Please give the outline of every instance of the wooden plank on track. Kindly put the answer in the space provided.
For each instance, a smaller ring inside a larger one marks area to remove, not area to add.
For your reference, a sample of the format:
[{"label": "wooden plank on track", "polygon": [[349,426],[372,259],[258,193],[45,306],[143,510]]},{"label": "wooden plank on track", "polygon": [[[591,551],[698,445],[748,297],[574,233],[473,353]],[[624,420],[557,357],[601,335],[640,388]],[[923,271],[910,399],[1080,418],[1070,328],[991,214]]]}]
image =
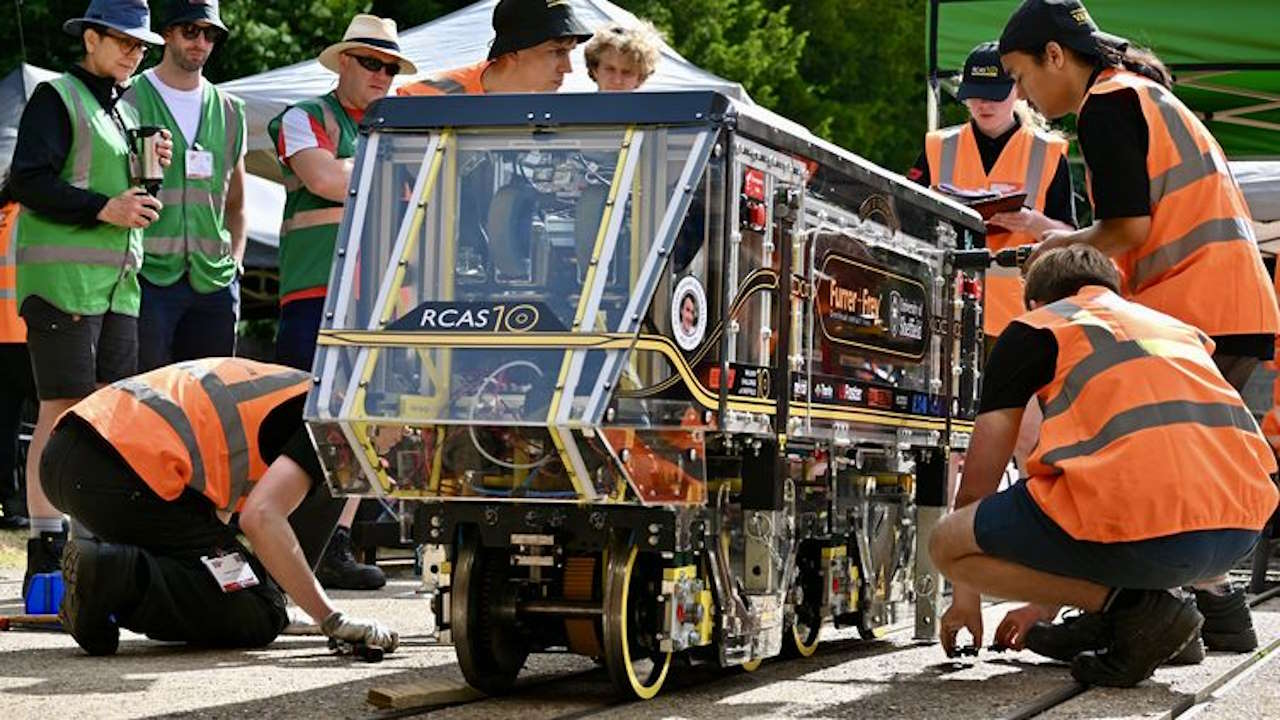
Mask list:
[{"label": "wooden plank on track", "polygon": [[380,709],[401,709],[443,704],[452,704],[470,702],[485,697],[483,693],[461,682],[443,678],[428,678],[421,680],[382,687],[371,688],[367,695],[367,702]]}]

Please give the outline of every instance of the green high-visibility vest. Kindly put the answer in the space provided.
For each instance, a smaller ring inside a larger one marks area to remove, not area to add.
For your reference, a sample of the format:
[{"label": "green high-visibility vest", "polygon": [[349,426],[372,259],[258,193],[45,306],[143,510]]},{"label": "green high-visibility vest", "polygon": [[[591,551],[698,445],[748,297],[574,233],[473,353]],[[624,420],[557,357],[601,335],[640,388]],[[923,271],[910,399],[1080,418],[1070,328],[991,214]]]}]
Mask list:
[{"label": "green high-visibility vest", "polygon": [[[142,231],[101,223],[88,227],[59,223],[25,207],[17,233],[17,300],[20,307],[27,296],[35,295],[70,314],[97,315],[110,311],[133,316],[139,313],[140,291],[137,274],[142,258]],[[59,177],[75,187],[114,197],[131,187],[129,142],[109,111],[103,108],[88,87],[69,73],[49,82],[66,105],[72,130],[72,144]],[[137,127],[136,112],[125,103],[116,103],[116,114],[125,128]]]},{"label": "green high-visibility vest", "polygon": [[[204,83],[200,120],[193,148],[188,142],[161,95],[145,74],[136,79],[125,97],[137,107],[140,124],[169,128],[173,143],[173,159],[166,171],[158,198],[163,205],[159,219],[144,230],[144,260],[140,275],[155,285],[170,287],[188,273],[190,285],[198,292],[209,293],[227,287],[236,277],[236,264],[231,252],[231,234],[226,224],[225,205],[231,177],[242,151],[244,124],[243,101],[216,88],[210,83]],[[209,177],[188,177],[187,152],[192,149],[212,154],[212,172]]]},{"label": "green high-visibility vest", "polygon": [[[287,193],[279,244],[280,294],[282,298],[293,292],[327,286],[333,262],[335,244],[344,205],[310,193],[286,163],[283,168],[285,186]],[[359,128],[332,93],[294,105],[305,112],[316,122],[320,123],[336,146],[335,158],[344,159],[354,156]],[[268,129],[274,147],[279,148],[283,113],[269,122]]]}]

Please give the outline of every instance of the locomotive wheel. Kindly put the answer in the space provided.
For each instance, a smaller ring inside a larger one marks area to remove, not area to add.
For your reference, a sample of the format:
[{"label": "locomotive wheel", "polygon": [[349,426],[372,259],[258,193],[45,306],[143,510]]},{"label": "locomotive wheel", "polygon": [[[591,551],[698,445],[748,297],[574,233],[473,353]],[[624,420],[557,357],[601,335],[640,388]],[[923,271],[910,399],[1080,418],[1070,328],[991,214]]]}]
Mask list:
[{"label": "locomotive wheel", "polygon": [[785,656],[795,658],[812,656],[817,650],[821,628],[821,623],[811,625],[797,616],[792,621],[789,628],[784,631],[782,652]]},{"label": "locomotive wheel", "polygon": [[489,695],[498,695],[510,690],[528,655],[529,647],[513,625],[514,600],[507,582],[508,557],[505,551],[482,548],[477,532],[472,530],[464,533],[458,544],[452,579],[450,620],[457,659],[464,677],[471,686]]},{"label": "locomotive wheel", "polygon": [[739,666],[743,672],[750,673],[754,672],[759,669],[763,662],[763,658],[753,658]]},{"label": "locomotive wheel", "polygon": [[659,627],[662,568],[659,556],[653,553],[639,553],[636,545],[615,543],[609,550],[605,564],[603,632],[604,660],[612,681],[619,692],[647,700],[655,696],[662,687],[671,663],[672,653],[659,650],[655,630]]}]

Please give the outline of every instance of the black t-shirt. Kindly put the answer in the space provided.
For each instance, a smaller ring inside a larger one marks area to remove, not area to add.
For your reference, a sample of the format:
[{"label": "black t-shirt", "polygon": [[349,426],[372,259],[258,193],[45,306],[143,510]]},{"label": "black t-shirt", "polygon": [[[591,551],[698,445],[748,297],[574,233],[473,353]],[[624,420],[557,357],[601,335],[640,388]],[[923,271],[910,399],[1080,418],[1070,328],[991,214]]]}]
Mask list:
[{"label": "black t-shirt", "polygon": [[268,465],[281,455],[289,457],[305,470],[312,481],[312,488],[321,483],[325,477],[308,433],[302,422],[302,415],[305,399],[304,395],[283,403],[271,411],[263,420],[259,428],[259,452]]},{"label": "black t-shirt", "polygon": [[[1065,157],[1060,157],[1058,165],[1046,194],[1045,215],[1051,218],[1076,227],[1076,219],[1072,194],[1072,185],[1069,166]],[[989,173],[996,163],[1008,142],[1020,128],[1020,123],[1016,121],[1014,126],[1000,136],[993,138],[986,135],[973,125],[973,133],[984,171]],[[907,178],[927,188],[933,183],[927,160],[927,154],[922,152],[911,169],[906,173]]]},{"label": "black t-shirt", "polygon": [[1106,219],[1147,216],[1151,214],[1150,199],[1150,181],[1146,161],[1149,143],[1149,130],[1136,92],[1130,89],[1089,96],[1080,111],[1077,124],[1077,136],[1090,176],[1094,218]]},{"label": "black t-shirt", "polygon": [[984,369],[979,414],[997,410],[1025,407],[1038,390],[1052,382],[1055,372],[1058,350],[1056,339],[1052,331],[1045,329],[1037,329],[1015,320],[999,336],[989,355]]}]

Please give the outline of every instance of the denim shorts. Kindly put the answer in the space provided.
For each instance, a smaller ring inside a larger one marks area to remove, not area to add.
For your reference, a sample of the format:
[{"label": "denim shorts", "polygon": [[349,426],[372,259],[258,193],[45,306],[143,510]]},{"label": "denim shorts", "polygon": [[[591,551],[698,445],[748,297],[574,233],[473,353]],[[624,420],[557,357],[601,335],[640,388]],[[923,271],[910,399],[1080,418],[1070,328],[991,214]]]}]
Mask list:
[{"label": "denim shorts", "polygon": [[1026,481],[1020,481],[1006,491],[983,498],[975,514],[974,529],[976,541],[984,553],[1044,572],[1087,580],[1107,587],[1137,589],[1165,589],[1184,586],[1225,575],[1237,562],[1252,550],[1260,535],[1257,530],[1223,529],[1193,531],[1137,541],[1105,543],[1074,539],[1042,511],[1027,489]]}]

